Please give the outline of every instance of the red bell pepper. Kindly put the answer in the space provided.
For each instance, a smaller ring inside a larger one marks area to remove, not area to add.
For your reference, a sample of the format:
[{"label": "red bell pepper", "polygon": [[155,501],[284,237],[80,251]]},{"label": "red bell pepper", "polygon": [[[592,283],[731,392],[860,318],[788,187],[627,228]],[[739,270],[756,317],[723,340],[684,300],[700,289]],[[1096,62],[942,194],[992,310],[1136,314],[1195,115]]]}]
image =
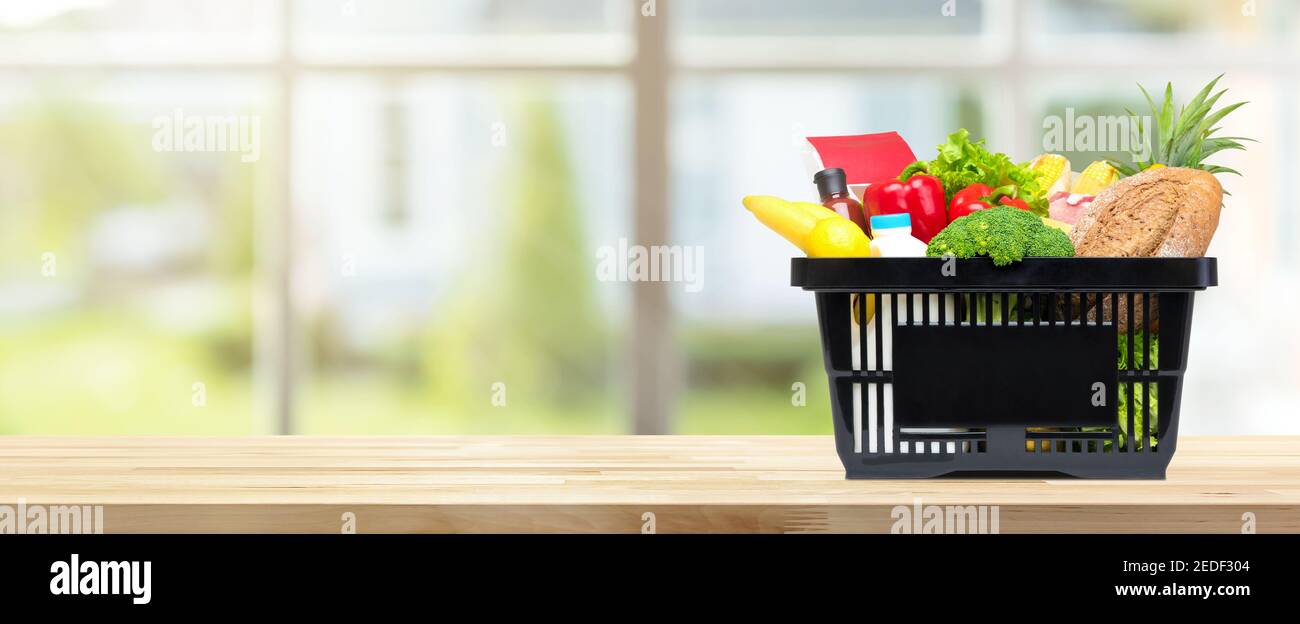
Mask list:
[{"label": "red bell pepper", "polygon": [[938,178],[929,175],[919,174],[910,176],[906,181],[890,179],[871,184],[864,192],[864,204],[868,217],[888,214],[907,213],[911,216],[912,236],[920,241],[928,243],[930,239],[948,224],[944,189]]}]

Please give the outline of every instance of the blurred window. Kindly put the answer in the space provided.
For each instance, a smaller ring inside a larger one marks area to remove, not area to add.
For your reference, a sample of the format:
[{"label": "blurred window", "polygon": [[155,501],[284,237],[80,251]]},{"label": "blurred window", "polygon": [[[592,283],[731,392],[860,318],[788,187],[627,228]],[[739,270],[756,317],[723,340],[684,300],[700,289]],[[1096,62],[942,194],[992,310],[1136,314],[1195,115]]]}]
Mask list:
[{"label": "blurred window", "polygon": [[[805,135],[899,130],[923,159],[950,132],[965,126],[997,149],[1027,158],[1042,151],[1045,119],[1143,108],[1136,82],[1156,92],[1169,79],[1184,100],[1221,68],[1232,99],[1253,102],[1224,131],[1260,139],[1247,153],[1224,154],[1223,164],[1252,172],[1251,182],[1224,177],[1234,207],[1250,206],[1250,216],[1226,214],[1211,251],[1233,259],[1220,267],[1224,285],[1200,308],[1194,359],[1238,363],[1231,372],[1193,366],[1184,400],[1184,430],[1199,433],[1282,431],[1274,418],[1300,402],[1294,383],[1297,333],[1276,334],[1291,304],[1231,308],[1261,292],[1295,293],[1297,223],[1286,186],[1300,159],[1300,12],[1295,3],[1204,0],[965,0],[925,2],[882,0],[546,0],[49,0],[0,4],[0,433],[309,433],[616,432],[629,430],[630,395],[646,382],[629,367],[635,284],[596,279],[596,250],[617,247],[641,217],[668,226],[669,243],[704,248],[703,289],[671,288],[671,329],[654,328],[653,342],[672,345],[654,366],[681,367],[684,384],[661,415],[679,433],[819,433],[830,427],[811,297],[787,286],[789,246],[752,223],[736,200],[753,192],[815,200],[799,151]],[[637,89],[668,90],[668,170],[636,172]],[[666,72],[645,71],[636,57],[638,30],[647,18],[667,20]],[[231,120],[257,124],[257,155],[216,146],[205,131]],[[646,182],[669,187],[668,205],[634,215],[634,188]],[[1076,170],[1110,151],[1069,153]],[[200,127],[194,150],[184,140],[190,122]]]}]

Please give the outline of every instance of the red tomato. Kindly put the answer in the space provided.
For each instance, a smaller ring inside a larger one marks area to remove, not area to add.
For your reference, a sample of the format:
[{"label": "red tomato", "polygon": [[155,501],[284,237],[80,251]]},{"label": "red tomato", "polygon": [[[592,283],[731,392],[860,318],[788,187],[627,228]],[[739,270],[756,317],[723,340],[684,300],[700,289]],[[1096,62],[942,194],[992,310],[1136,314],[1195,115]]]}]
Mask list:
[{"label": "red tomato", "polygon": [[954,194],[948,210],[948,217],[949,223],[958,218],[969,214],[974,211],[991,208],[988,204],[980,199],[991,194],[994,190],[987,185],[977,183],[969,186]]},{"label": "red tomato", "polygon": [[1022,199],[1008,197],[1004,197],[1000,198],[1000,203],[1003,205],[1012,206],[1024,210],[1029,211],[1030,207],[1027,202]]}]

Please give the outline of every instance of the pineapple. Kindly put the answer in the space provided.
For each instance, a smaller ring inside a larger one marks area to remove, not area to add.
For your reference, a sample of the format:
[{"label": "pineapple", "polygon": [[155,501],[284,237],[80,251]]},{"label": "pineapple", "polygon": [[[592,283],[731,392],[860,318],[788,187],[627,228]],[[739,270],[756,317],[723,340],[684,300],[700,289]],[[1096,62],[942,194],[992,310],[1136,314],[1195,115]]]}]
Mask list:
[{"label": "pineapple", "polygon": [[[1138,85],[1149,105],[1155,121],[1153,137],[1139,136],[1140,141],[1150,141],[1150,160],[1137,160],[1136,155],[1132,164],[1112,163],[1124,177],[1155,167],[1165,166],[1198,169],[1214,174],[1223,173],[1241,174],[1231,168],[1204,163],[1204,159],[1220,151],[1232,149],[1245,149],[1241,142],[1254,140],[1242,137],[1213,137],[1219,128],[1215,125],[1246,102],[1239,102],[1217,110],[1212,109],[1226,89],[1210,95],[1222,74],[1208,84],[1185,106],[1176,112],[1171,84],[1167,84],[1162,105],[1158,108],[1146,89]],[[1130,109],[1129,115],[1137,117]]]}]

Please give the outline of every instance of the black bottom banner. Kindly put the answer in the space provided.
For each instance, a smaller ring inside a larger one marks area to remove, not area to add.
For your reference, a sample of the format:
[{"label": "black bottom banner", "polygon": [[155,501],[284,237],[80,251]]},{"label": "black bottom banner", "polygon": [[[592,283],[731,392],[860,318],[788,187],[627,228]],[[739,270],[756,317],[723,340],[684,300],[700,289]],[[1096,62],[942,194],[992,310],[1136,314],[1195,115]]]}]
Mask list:
[{"label": "black bottom banner", "polygon": [[1065,609],[1072,605],[1102,603],[1232,608],[1293,598],[1300,536],[1263,535],[903,536],[733,536],[633,535],[629,536],[245,535],[1,535],[0,593],[6,605],[208,614],[214,611],[268,605],[313,611],[341,606],[410,606],[428,612],[460,607],[495,610],[524,607],[528,599],[561,597],[572,609],[618,597],[660,607],[679,600],[726,600],[747,611],[776,601],[893,603],[903,605],[1009,604]]}]

